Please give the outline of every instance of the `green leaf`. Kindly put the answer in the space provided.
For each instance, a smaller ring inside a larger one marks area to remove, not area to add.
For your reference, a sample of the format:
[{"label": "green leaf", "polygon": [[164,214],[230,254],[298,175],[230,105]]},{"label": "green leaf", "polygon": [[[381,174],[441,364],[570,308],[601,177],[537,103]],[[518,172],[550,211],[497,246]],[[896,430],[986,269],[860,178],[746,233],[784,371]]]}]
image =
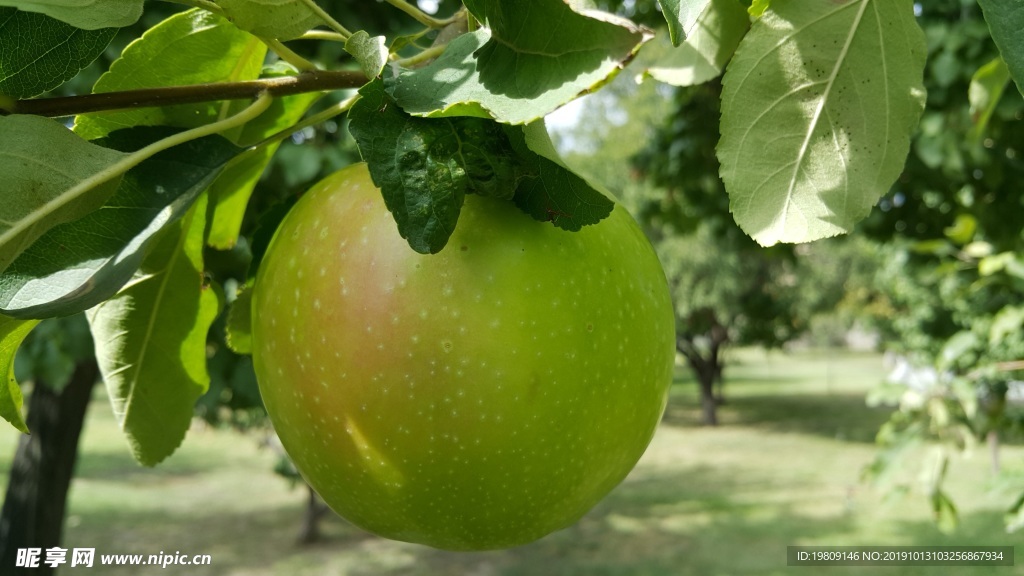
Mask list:
[{"label": "green leaf", "polygon": [[199,197],[185,218],[164,231],[132,282],[116,296],[87,312],[96,347],[96,356],[118,421],[128,440],[136,460],[147,466],[155,465],[171,454],[180,444],[189,428],[195,403],[210,384],[206,364],[206,341],[209,328],[219,311],[220,300],[215,290],[204,283],[202,253],[207,204],[205,194]]},{"label": "green leaf", "polygon": [[94,361],[94,344],[84,314],[74,314],[69,316],[48,319],[40,322],[32,330],[18,348],[15,364],[15,378],[20,381],[32,381],[36,384],[43,384],[52,391],[59,393],[70,383],[76,369],[80,363]]},{"label": "green leaf", "polygon": [[599,221],[611,213],[613,202],[596,187],[572,172],[558,156],[541,120],[524,127],[502,125],[480,118],[417,118],[404,113],[385,92],[382,80],[376,80],[359,90],[362,97],[350,111],[350,128],[376,185],[381,188],[387,206],[395,218],[399,231],[415,251],[433,254],[444,247],[457,222],[465,193],[509,199],[534,218],[571,231]]},{"label": "green leaf", "polygon": [[944,345],[936,361],[937,367],[940,371],[950,369],[962,357],[972,351],[979,343],[978,337],[972,332],[964,330],[955,334],[948,339]]},{"label": "green leaf", "polygon": [[997,57],[976,71],[972,78],[968,92],[970,104],[970,112],[973,124],[968,134],[968,139],[976,143],[981,142],[989,122],[1010,80],[1010,74],[1005,62],[1001,57]]},{"label": "green leaf", "polygon": [[345,50],[354,57],[359,64],[367,78],[376,78],[381,72],[389,59],[389,51],[385,44],[385,36],[370,37],[367,32],[361,30],[352,34],[345,44]]},{"label": "green leaf", "polygon": [[955,504],[944,491],[938,490],[931,495],[932,506],[934,518],[938,528],[944,533],[949,534],[955,531],[958,524],[958,513]]},{"label": "green leaf", "polygon": [[677,86],[690,86],[700,84],[717,77],[722,71],[749,27],[749,16],[741,4],[735,0],[711,0],[697,21],[692,33],[688,33],[686,41],[677,48],[669,51],[667,59],[644,71],[644,75],[665,83]]},{"label": "green leaf", "polygon": [[471,116],[491,117],[503,123],[524,124],[544,116],[588,90],[594,89],[613,77],[649,38],[645,31],[628,22],[598,11],[587,11],[586,15],[575,13],[563,0],[534,0],[525,7],[521,3],[476,0],[464,3],[479,19],[487,21],[490,27],[460,36],[449,44],[445,52],[428,66],[400,73],[388,90],[405,111],[416,116]]},{"label": "green leaf", "polygon": [[515,189],[515,158],[499,125],[486,120],[473,118],[435,119],[416,118],[402,112],[384,90],[383,83],[379,78],[359,90],[362,97],[349,112],[350,129],[368,166],[374,182],[381,190],[387,207],[394,217],[400,233],[418,253],[435,253],[441,250],[454,230],[466,193],[510,198]]},{"label": "green leaf", "polygon": [[1020,332],[1024,327],[1024,307],[1016,306],[1004,306],[994,317],[989,332],[989,344],[993,346],[997,345],[1007,337]]},{"label": "green leaf", "polygon": [[759,243],[767,246],[782,242],[804,242],[848,232],[891,186],[904,167],[912,135],[924,105],[923,75],[926,51],[923,33],[914,19],[912,3],[883,0],[855,0],[844,2],[805,2],[794,0],[776,0],[744,37],[723,78],[721,137],[717,152],[732,211],[739,226]]},{"label": "green leaf", "polygon": [[1024,28],[1024,4],[1019,0],[978,0],[987,22],[993,39],[1007,65],[1010,74],[1014,80],[1020,92],[1024,95],[1024,37],[1021,33]]},{"label": "green leaf", "polygon": [[308,5],[299,0],[217,0],[217,4],[237,27],[256,35],[285,41],[297,38],[309,30],[325,22],[311,10]]},{"label": "green leaf", "polygon": [[756,19],[761,17],[765,11],[769,8],[770,0],[753,0],[748,8],[748,12],[750,16]]},{"label": "green leaf", "polygon": [[955,243],[962,246],[967,244],[972,240],[977,229],[977,220],[974,216],[965,213],[957,215],[952,225],[944,229],[945,236]]},{"label": "green leaf", "polygon": [[118,176],[90,189],[80,190],[83,181],[122,159],[125,154],[89,143],[76,136],[57,121],[35,116],[14,115],[0,118],[0,139],[4,144],[0,149],[0,194],[5,199],[0,205],[0,271],[4,270],[20,253],[47,230],[58,224],[76,219],[99,207],[117,188],[122,177]]},{"label": "green leaf", "polygon": [[42,14],[21,11],[13,8],[0,8],[0,93],[17,98],[29,98],[53,89],[70,79],[99,56],[117,32],[116,27],[89,31],[79,29]]},{"label": "green leaf", "polygon": [[513,200],[523,211],[540,221],[548,221],[557,227],[570,231],[579,231],[583,226],[596,223],[610,214],[614,206],[613,202],[588,182],[568,169],[556,155],[542,120],[523,127],[507,126],[505,131],[519,159],[519,180]]},{"label": "green leaf", "polygon": [[[696,25],[699,17],[709,4],[711,0],[658,0],[668,25],[671,42],[675,46],[679,46],[685,39],[689,38],[692,31]],[[731,0],[733,4],[740,5],[736,0]]]},{"label": "green leaf", "polygon": [[[92,92],[97,93],[145,88],[255,79],[260,75],[267,47],[252,35],[239,29],[223,18],[202,10],[194,9],[173,15],[150,29],[125,49],[122,54],[96,82]],[[213,102],[95,113],[77,116],[74,131],[89,140],[101,137],[114,130],[139,125],[164,125],[185,128],[200,126],[228,116],[245,104],[238,100],[232,104]]]},{"label": "green leaf", "polygon": [[1024,527],[1024,491],[1021,494],[1007,512],[1004,518],[1007,532],[1012,533]]},{"label": "green leaf", "polygon": [[[250,197],[260,178],[279,146],[278,142],[272,144],[250,148],[232,160],[210,188],[210,201],[213,211],[206,243],[216,248],[224,250],[233,247],[237,241]],[[269,108],[260,116],[246,124],[238,140],[241,145],[246,146],[253,144],[277,132],[295,124],[323,94],[317,93],[306,93],[274,99]]]},{"label": "green leaf", "polygon": [[0,416],[20,431],[27,434],[29,431],[22,416],[23,397],[14,375],[14,360],[16,352],[22,341],[39,321],[28,321],[18,320],[0,315],[0,375],[3,379],[0,389]]},{"label": "green leaf", "polygon": [[231,350],[238,354],[252,355],[252,332],[251,328],[252,310],[252,288],[253,284],[251,280],[240,288],[234,301],[229,308],[226,321],[226,343]]},{"label": "green leaf", "polygon": [[[148,159],[124,175],[118,190],[101,208],[73,221],[61,224],[49,230],[15,260],[0,276],[0,312],[20,318],[42,318],[67,315],[90,308],[111,297],[133,276],[159,232],[174,223],[184,215],[198,195],[209,185],[230,159],[242,151],[220,136],[209,136],[171,148]],[[163,127],[137,127],[114,132],[99,142],[106,147],[123,152],[132,152],[178,131]]]},{"label": "green leaf", "polygon": [[80,29],[91,30],[113,27],[125,27],[135,23],[143,13],[143,0],[0,0],[0,6],[11,6],[24,11],[42,13]]}]

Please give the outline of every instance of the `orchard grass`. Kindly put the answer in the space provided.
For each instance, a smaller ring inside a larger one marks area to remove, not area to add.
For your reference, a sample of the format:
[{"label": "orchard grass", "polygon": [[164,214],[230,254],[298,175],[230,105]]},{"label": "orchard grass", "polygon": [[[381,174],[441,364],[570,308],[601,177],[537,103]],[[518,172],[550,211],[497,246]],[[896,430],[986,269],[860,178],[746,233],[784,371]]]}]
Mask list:
[{"label": "orchard grass", "polygon": [[[918,493],[901,496],[859,482],[860,469],[875,455],[874,434],[888,411],[866,407],[863,394],[885,375],[880,356],[836,351],[768,352],[744,349],[730,355],[719,429],[701,428],[697,387],[681,367],[665,419],[646,455],[626,481],[577,524],[528,546],[503,551],[466,554],[450,553],[369,536],[333,516],[323,521],[324,542],[303,548],[295,544],[306,494],[271,472],[277,456],[258,446],[257,436],[194,426],[182,447],[159,467],[148,469],[135,464],[115,423],[102,387],[98,386],[85,429],[76,479],[71,488],[64,547],[96,547],[97,553],[152,554],[160,553],[211,554],[214,564],[205,567],[133,568],[93,567],[89,574],[175,574],[231,576],[300,575],[548,575],[570,576],[794,574],[785,564],[786,545],[1016,545],[1018,563],[1024,562],[1024,544],[1002,530],[1002,509],[1013,497],[992,478],[985,449],[980,446],[970,458],[955,457],[947,487],[959,509],[962,523],[953,535],[942,534],[932,522],[926,499]],[[1007,446],[1002,454],[1005,477],[1024,478],[1024,446]],[[0,436],[0,479],[6,483],[17,436],[8,426]],[[942,568],[868,568],[876,574],[936,574]],[[955,568],[955,574],[1012,574],[1015,568]],[[853,574],[865,568],[812,569],[816,573]]]}]

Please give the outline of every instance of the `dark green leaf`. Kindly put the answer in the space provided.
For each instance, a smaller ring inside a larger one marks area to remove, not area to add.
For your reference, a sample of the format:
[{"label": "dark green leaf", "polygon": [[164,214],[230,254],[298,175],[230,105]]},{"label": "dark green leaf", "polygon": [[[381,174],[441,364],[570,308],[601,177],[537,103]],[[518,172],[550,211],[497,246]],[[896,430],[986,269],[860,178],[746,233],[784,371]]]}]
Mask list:
[{"label": "dark green leaf", "polygon": [[115,416],[127,437],[135,458],[145,466],[155,465],[171,454],[181,443],[190,425],[195,403],[208,387],[209,377],[206,366],[207,333],[219,311],[220,299],[215,289],[204,282],[202,257],[207,204],[205,193],[196,200],[186,217],[164,230],[131,283],[117,295],[86,312],[96,347],[96,357],[112,403]]},{"label": "dark green leaf", "polygon": [[22,11],[12,8],[0,8],[0,93],[16,98],[29,98],[53,89],[70,79],[99,56],[116,33],[116,27],[89,31],[79,29],[42,14]]},{"label": "dark green leaf", "polygon": [[[677,47],[690,35],[699,17],[711,0],[660,0],[660,4],[668,26],[672,44]],[[735,4],[740,5],[736,0],[730,0]]]},{"label": "dark green leaf", "polygon": [[515,159],[501,128],[493,122],[477,118],[427,119],[413,117],[403,112],[385,92],[382,81],[376,80],[359,91],[362,97],[349,113],[350,129],[368,166],[375,184],[381,188],[385,202],[395,219],[400,233],[418,253],[436,253],[443,248],[454,229],[466,193],[509,198],[514,191]]},{"label": "dark green leaf", "polygon": [[610,199],[558,161],[542,120],[524,127],[506,126],[505,131],[519,159],[519,182],[513,199],[517,206],[537,220],[550,222],[560,228],[571,231],[578,231],[582,226],[596,223],[610,214],[615,204]]},{"label": "dark green leaf", "polygon": [[120,174],[92,187],[86,185],[89,178],[102,173],[124,158],[124,154],[81,140],[57,121],[35,116],[14,115],[0,118],[0,175],[0,197],[4,198],[0,206],[0,271],[4,270],[18,255],[47,230],[58,224],[79,218],[99,207],[117,188],[121,178]]},{"label": "dark green leaf", "polygon": [[16,352],[21,343],[31,330],[39,322],[18,320],[0,315],[0,380],[0,417],[7,421],[24,434],[29,432],[21,413],[23,398],[20,389],[14,375],[14,361]]},{"label": "dark green leaf", "polygon": [[42,13],[80,29],[91,30],[113,27],[125,27],[137,22],[143,11],[143,0],[0,0],[0,5],[12,6],[25,11]]},{"label": "dark green leaf", "polygon": [[595,11],[588,11],[586,16],[574,11],[563,0],[534,0],[524,3],[476,0],[465,3],[479,19],[487,21],[490,27],[463,35],[450,43],[446,51],[430,65],[400,74],[389,89],[404,111],[417,116],[474,116],[491,117],[503,123],[524,124],[542,117],[585,92],[604,83],[625,65],[649,36],[630,22]]},{"label": "dark green leaf", "polygon": [[[41,318],[71,314],[90,308],[114,295],[136,272],[153,240],[161,230],[173,224],[188,210],[199,193],[203,191],[221,171],[226,163],[242,150],[218,136],[208,136],[164,151],[146,160],[125,174],[118,190],[101,208],[73,221],[56,226],[43,235],[17,258],[0,276],[0,310],[11,316]],[[123,152],[133,151],[176,132],[173,128],[137,127],[115,132],[99,142],[105,146]]]},{"label": "dark green leaf", "polygon": [[981,6],[993,38],[1020,92],[1024,95],[1024,33],[1024,3],[1019,0],[978,0]]}]

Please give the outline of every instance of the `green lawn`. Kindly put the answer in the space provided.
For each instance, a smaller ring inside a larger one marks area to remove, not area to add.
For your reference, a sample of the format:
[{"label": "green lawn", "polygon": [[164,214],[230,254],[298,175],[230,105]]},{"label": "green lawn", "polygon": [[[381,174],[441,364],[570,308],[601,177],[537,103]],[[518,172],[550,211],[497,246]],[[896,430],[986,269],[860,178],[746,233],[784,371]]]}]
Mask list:
[{"label": "green lawn", "polygon": [[[483,553],[449,553],[369,536],[333,517],[325,523],[326,542],[307,548],[294,544],[305,495],[271,473],[275,455],[258,447],[255,437],[202,428],[191,431],[181,450],[155,470],[136,466],[100,392],[91,408],[65,535],[66,547],[95,547],[98,554],[176,552],[213,555],[212,567],[63,569],[65,574],[287,575],[354,575],[593,576],[779,574],[974,574],[1024,574],[1022,568],[786,568],[786,545],[1015,545],[1019,564],[1024,564],[1023,538],[1002,531],[1001,511],[1013,498],[992,479],[985,450],[954,462],[948,487],[961,512],[961,526],[955,534],[945,536],[932,524],[926,500],[917,493],[898,499],[858,482],[860,470],[874,455],[873,434],[887,413],[865,407],[863,395],[883,374],[880,356],[869,355],[744,351],[731,357],[720,429],[696,426],[699,413],[695,386],[682,369],[664,421],[646,455],[625,482],[577,524],[533,544],[506,551]],[[1008,477],[1024,478],[1024,447],[1008,447],[1002,456]],[[0,477],[2,481],[14,452],[15,434],[0,432]]]}]

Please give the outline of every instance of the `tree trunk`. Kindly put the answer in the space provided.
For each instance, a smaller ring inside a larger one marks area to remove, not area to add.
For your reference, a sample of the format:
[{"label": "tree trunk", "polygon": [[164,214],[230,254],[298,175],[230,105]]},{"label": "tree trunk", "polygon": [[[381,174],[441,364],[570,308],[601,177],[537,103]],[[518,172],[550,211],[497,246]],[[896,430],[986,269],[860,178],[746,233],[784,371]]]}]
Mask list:
[{"label": "tree trunk", "polygon": [[18,548],[41,548],[38,567],[29,569],[36,576],[52,574],[56,571],[45,563],[45,549],[61,546],[67,494],[73,475],[77,455],[79,439],[93,387],[98,379],[98,370],[95,360],[89,359],[78,364],[68,384],[58,393],[41,381],[36,382],[28,403],[27,425],[32,435],[21,435],[12,468],[0,518],[0,566],[5,574],[16,565]]},{"label": "tree trunk", "polygon": [[701,395],[702,414],[703,424],[709,426],[718,426],[717,409],[719,402],[715,392],[715,383],[721,378],[722,368],[720,360],[720,342],[713,340],[707,358],[703,357],[693,342],[677,336],[677,349],[687,360],[697,379]]},{"label": "tree trunk", "polygon": [[714,380],[717,386],[716,387],[716,391],[715,398],[716,404],[720,406],[726,404],[726,400],[724,394],[724,387],[723,364],[720,360],[716,362]]},{"label": "tree trunk", "polygon": [[703,424],[710,426],[717,426],[718,422],[717,415],[718,402],[714,390],[717,360],[717,354],[709,359],[702,358],[699,354],[691,350],[684,350],[681,346],[676,347],[683,352],[696,376],[701,396],[702,414]]},{"label": "tree trunk", "polygon": [[999,435],[997,429],[991,429],[987,434],[987,442],[989,447],[990,453],[991,467],[993,474],[999,476],[1001,468],[999,454],[1000,446]]},{"label": "tree trunk", "polygon": [[703,420],[704,425],[711,426],[718,426],[717,411],[718,403],[713,390],[714,384],[714,380],[705,378],[703,374],[698,374],[700,389],[701,387],[701,396]]},{"label": "tree trunk", "polygon": [[310,544],[319,541],[321,537],[320,528],[320,521],[327,511],[327,507],[320,499],[312,487],[306,484],[308,494],[307,503],[298,540],[299,544]]}]

